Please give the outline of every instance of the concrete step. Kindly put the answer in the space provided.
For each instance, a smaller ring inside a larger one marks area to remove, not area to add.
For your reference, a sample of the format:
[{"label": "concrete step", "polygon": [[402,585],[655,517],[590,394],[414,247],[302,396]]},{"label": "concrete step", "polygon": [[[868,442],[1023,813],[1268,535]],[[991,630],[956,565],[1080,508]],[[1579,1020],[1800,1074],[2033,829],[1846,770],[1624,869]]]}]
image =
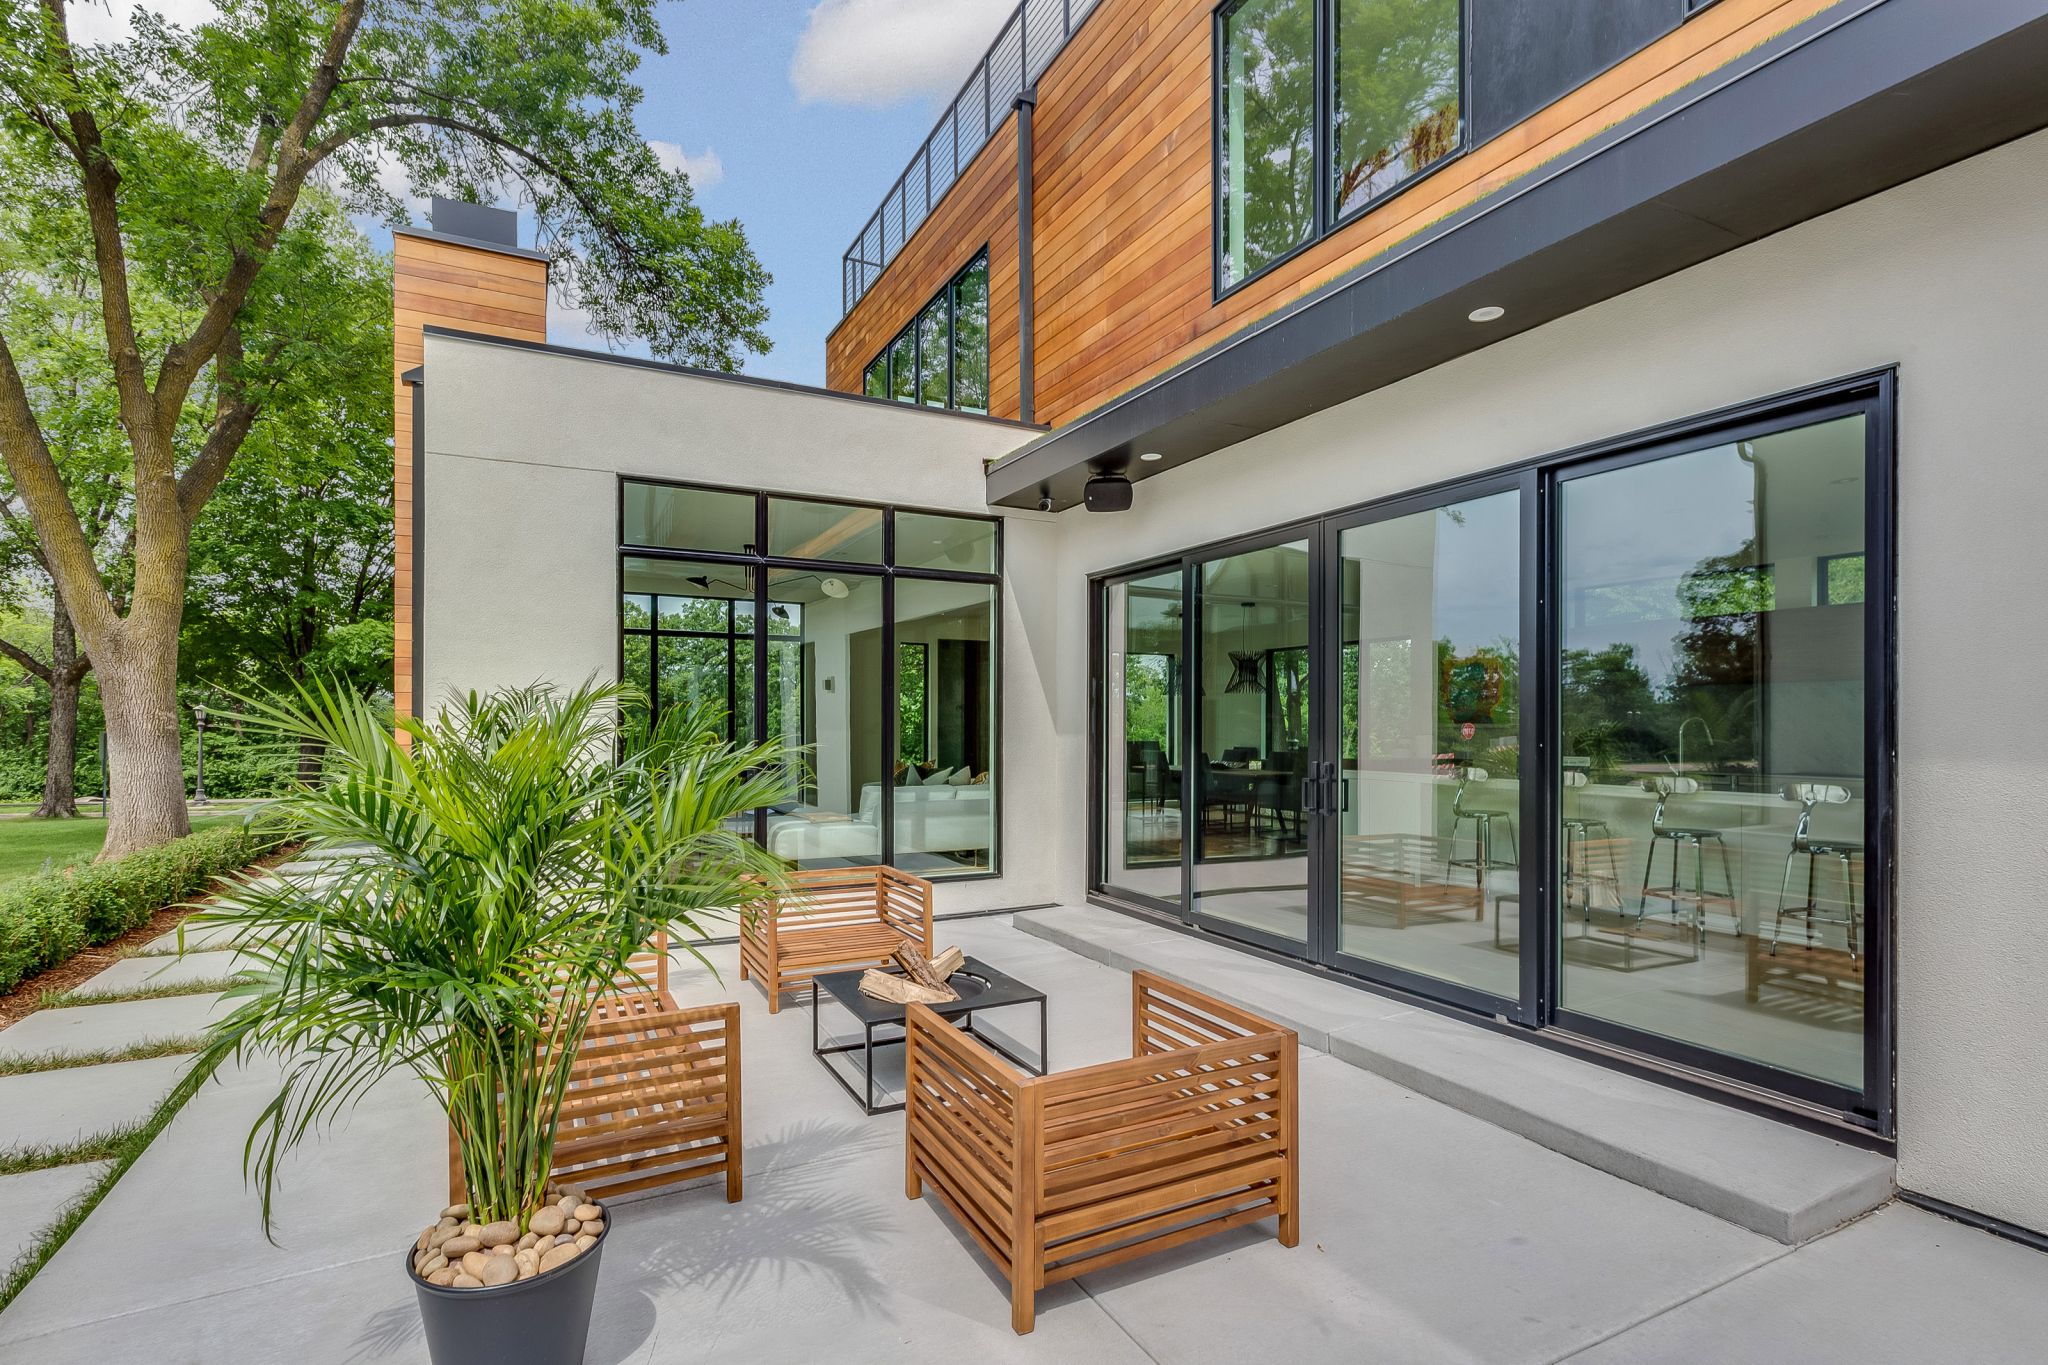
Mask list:
[{"label": "concrete step", "polygon": [[1787,1244],[1805,1242],[1889,1201],[1894,1191],[1894,1162],[1888,1157],[1344,984],[1270,962],[1199,937],[1099,908],[1065,906],[1016,914],[1016,928],[1122,970],[1148,969],[1295,1028],[1302,1042],[1606,1172]]}]

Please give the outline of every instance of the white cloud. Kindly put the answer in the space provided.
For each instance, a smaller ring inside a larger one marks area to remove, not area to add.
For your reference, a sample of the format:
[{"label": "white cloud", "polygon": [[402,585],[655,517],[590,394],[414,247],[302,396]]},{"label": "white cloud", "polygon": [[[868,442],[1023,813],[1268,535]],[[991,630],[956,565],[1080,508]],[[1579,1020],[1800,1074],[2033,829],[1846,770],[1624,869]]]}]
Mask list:
[{"label": "white cloud", "polygon": [[700,155],[687,154],[677,143],[659,140],[650,140],[648,145],[664,168],[673,172],[678,171],[687,175],[694,189],[700,193],[721,183],[725,175],[724,163],[716,150],[708,147]]},{"label": "white cloud", "polygon": [[790,69],[790,78],[801,101],[881,107],[924,96],[946,99],[955,94],[1012,11],[1017,0],[821,0],[811,11],[804,32],[800,35]]},{"label": "white cloud", "polygon": [[131,20],[136,10],[145,8],[160,15],[176,26],[190,28],[215,17],[218,11],[212,0],[85,0],[67,7],[67,25],[72,40],[78,44],[106,45],[124,42],[131,36]]}]

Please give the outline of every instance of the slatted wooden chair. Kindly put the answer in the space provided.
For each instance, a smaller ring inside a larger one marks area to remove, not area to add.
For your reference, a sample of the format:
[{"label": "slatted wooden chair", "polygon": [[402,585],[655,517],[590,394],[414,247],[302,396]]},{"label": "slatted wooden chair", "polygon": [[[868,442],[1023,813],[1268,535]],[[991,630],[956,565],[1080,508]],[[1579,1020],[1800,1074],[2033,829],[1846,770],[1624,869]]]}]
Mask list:
[{"label": "slatted wooden chair", "polygon": [[888,866],[864,867],[804,870],[793,873],[790,893],[747,914],[742,922],[740,972],[742,980],[758,979],[767,993],[770,1013],[778,1013],[783,993],[807,986],[815,974],[887,965],[895,949],[907,939],[928,955],[932,950],[932,883]]},{"label": "slatted wooden chair", "polygon": [[[739,1202],[743,1191],[739,1010],[734,1002],[682,1008],[670,994],[667,937],[660,934],[617,980],[618,993],[599,1000],[593,1010],[559,1118],[551,1177],[556,1181],[600,1198],[723,1174],[727,1202]],[[450,1159],[451,1199],[463,1199],[463,1172],[451,1132]]]},{"label": "slatted wooden chair", "polygon": [[1036,1293],[1047,1285],[1277,1214],[1279,1242],[1293,1248],[1299,1241],[1297,1046],[1295,1033],[1145,971],[1133,974],[1133,1058],[1044,1077],[1026,1077],[922,1004],[907,1008],[906,1194],[916,1200],[928,1186],[1010,1280],[1014,1331],[1028,1334],[1034,1323]]}]

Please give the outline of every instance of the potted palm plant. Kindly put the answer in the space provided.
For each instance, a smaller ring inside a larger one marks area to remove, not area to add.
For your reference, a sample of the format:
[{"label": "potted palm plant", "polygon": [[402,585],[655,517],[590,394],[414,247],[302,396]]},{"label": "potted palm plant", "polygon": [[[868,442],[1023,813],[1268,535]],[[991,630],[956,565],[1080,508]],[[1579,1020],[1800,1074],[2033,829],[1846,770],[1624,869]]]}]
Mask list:
[{"label": "potted palm plant", "polygon": [[593,683],[570,692],[540,686],[460,698],[430,722],[400,719],[396,734],[367,702],[317,685],[282,703],[250,701],[248,720],[296,748],[307,741],[326,751],[326,778],[276,803],[290,831],[325,859],[319,878],[256,878],[228,888],[191,924],[224,930],[252,963],[196,1064],[204,1068],[260,1051],[282,1061],[282,1086],[251,1132],[245,1156],[269,1228],[278,1162],[290,1148],[350,1108],[377,1079],[409,1071],[444,1108],[468,1192],[407,1245],[406,1258],[436,1365],[485,1360],[581,1361],[609,1216],[550,1178],[557,1121],[593,1004],[618,990],[630,958],[660,930],[696,951],[709,915],[752,903],[786,879],[779,863],[745,836],[754,810],[787,799],[793,756],[780,745],[736,746],[721,738],[718,716],[672,708],[651,728],[634,697]]}]

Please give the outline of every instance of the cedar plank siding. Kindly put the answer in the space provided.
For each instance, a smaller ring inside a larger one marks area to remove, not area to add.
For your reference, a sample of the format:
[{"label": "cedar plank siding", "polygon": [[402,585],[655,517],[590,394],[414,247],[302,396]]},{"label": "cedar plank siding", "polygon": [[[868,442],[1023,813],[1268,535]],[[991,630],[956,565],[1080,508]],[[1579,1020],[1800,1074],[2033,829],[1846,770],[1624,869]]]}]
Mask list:
[{"label": "cedar plank siding", "polygon": [[423,328],[429,325],[538,342],[546,340],[547,263],[524,256],[402,233],[394,233],[394,600],[395,632],[393,689],[397,715],[416,715],[413,691],[414,635],[413,606],[413,449],[412,392],[400,377],[423,362]]},{"label": "cedar plank siding", "polygon": [[[1080,417],[1522,176],[1833,4],[1838,0],[1720,0],[1670,32],[1219,301],[1212,296],[1212,0],[1102,0],[1039,81],[1034,127],[1034,218],[1037,420],[1056,426]],[[828,341],[828,386],[859,392],[865,367],[960,266],[986,243],[991,253],[991,406],[996,416],[1018,416],[1015,121],[1014,113]]]},{"label": "cedar plank siding", "polygon": [[1019,412],[1018,362],[1017,122],[1010,114],[895,258],[858,307],[844,319],[828,341],[827,387],[846,392],[862,392],[865,369],[904,327],[985,245],[989,253],[990,339],[990,405],[993,415],[1015,418]]}]

